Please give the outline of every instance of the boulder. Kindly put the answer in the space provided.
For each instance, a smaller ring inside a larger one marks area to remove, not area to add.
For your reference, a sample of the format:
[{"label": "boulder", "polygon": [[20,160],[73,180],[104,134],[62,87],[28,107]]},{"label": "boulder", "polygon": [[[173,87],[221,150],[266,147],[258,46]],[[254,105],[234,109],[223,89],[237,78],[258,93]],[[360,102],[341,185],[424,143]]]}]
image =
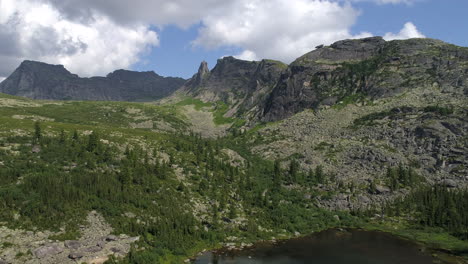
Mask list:
[{"label": "boulder", "polygon": [[79,241],[75,240],[66,240],[64,243],[65,247],[71,249],[77,249],[81,247],[81,243]]},{"label": "boulder", "polygon": [[376,189],[377,194],[381,194],[390,193],[391,190],[388,187],[384,186],[378,185],[377,184]]},{"label": "boulder", "polygon": [[117,236],[113,235],[109,235],[104,239],[107,241],[114,241],[118,240]]},{"label": "boulder", "polygon": [[440,182],[440,185],[451,188],[455,188],[459,185],[456,182],[456,181],[449,179],[445,179]]},{"label": "boulder", "polygon": [[104,248],[106,244],[106,241],[98,241],[96,245],[99,247]]},{"label": "boulder", "polygon": [[78,259],[82,258],[84,255],[83,253],[79,252],[74,252],[70,253],[68,257],[71,259],[75,260]]},{"label": "boulder", "polygon": [[41,147],[38,145],[34,145],[32,149],[32,153],[39,153],[41,151]]},{"label": "boulder", "polygon": [[55,255],[60,253],[64,251],[63,247],[62,247],[58,245],[48,245],[50,246],[46,246],[40,247],[35,250],[34,251],[34,255],[38,258],[44,258],[51,255]]},{"label": "boulder", "polygon": [[109,249],[111,250],[109,251],[112,251],[114,253],[120,253],[123,251],[118,248],[114,247],[113,247]]}]

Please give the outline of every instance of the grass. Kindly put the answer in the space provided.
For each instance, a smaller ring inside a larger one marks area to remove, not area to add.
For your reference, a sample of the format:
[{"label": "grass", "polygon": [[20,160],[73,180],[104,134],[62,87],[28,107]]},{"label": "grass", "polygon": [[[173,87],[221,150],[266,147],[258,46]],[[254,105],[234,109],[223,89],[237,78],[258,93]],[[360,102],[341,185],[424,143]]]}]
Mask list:
[{"label": "grass", "polygon": [[177,106],[183,106],[190,105],[194,105],[196,110],[199,111],[206,107],[207,108],[211,107],[214,105],[211,103],[206,103],[198,99],[197,99],[189,97],[175,104]]},{"label": "grass", "polygon": [[214,110],[213,115],[214,116],[213,120],[216,125],[230,124],[235,122],[236,120],[235,118],[227,117],[224,116],[227,112],[229,110],[229,106],[223,102],[217,102],[217,103]]},{"label": "grass", "polygon": [[50,236],[49,237],[50,240],[56,240],[60,241],[71,240],[76,240],[80,238],[81,236],[80,232],[77,230],[71,230],[73,231],[68,231],[64,233]]},{"label": "grass", "polygon": [[52,104],[46,101],[35,101],[23,98],[13,98],[16,100],[26,103],[30,102],[31,105],[24,105],[12,106],[10,102],[5,103],[2,99],[11,99],[11,96],[0,94],[0,122],[3,124],[1,130],[29,128],[32,121],[39,119],[45,119],[47,124],[63,127],[88,126],[92,127],[99,126],[100,129],[107,129],[111,130],[123,128],[130,128],[132,123],[136,123],[148,121],[155,122],[163,122],[180,131],[184,131],[188,128],[188,124],[183,120],[183,116],[165,107],[139,103],[117,102],[77,101],[65,102],[58,101]]},{"label": "grass", "polygon": [[377,230],[387,232],[406,239],[419,242],[433,249],[440,250],[444,250],[459,255],[468,257],[468,241],[461,240],[451,235],[439,228],[420,227],[411,225],[404,220],[394,218],[376,222],[368,222],[361,225],[360,227],[367,230]]},{"label": "grass", "polygon": [[350,104],[354,104],[365,99],[365,97],[363,94],[358,93],[354,94],[346,96],[339,101],[340,102],[332,106],[332,108],[339,110],[343,109],[344,108],[348,105]]}]

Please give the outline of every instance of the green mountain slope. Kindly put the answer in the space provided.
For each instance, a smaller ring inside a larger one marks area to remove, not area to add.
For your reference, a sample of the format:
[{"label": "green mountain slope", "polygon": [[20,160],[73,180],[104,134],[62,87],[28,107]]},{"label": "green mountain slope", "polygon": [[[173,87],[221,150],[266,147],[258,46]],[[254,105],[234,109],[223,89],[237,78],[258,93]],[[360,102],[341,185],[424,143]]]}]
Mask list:
[{"label": "green mountain slope", "polygon": [[426,243],[431,248],[439,248],[457,256],[452,263],[464,263],[468,249],[468,155],[467,62],[466,49],[433,40],[413,40],[386,42],[379,38],[342,41],[304,55],[289,66],[274,61],[248,62],[224,57],[211,72],[203,63],[198,73],[173,95],[157,102],[145,103],[82,101],[41,101],[0,94],[0,260],[15,263],[63,263],[88,262],[94,258],[123,263],[180,263],[204,249],[222,246],[243,245],[263,239],[287,238],[332,227],[358,227],[383,230]]}]

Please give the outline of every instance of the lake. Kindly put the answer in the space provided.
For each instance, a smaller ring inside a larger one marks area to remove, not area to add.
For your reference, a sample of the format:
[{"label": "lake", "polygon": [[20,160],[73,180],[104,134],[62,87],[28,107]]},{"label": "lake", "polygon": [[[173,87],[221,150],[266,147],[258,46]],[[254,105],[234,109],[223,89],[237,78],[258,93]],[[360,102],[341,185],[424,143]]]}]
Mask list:
[{"label": "lake", "polygon": [[337,230],[333,229],[314,234],[309,236],[282,241],[275,243],[258,243],[253,247],[241,250],[233,251],[228,251],[222,250],[211,252],[206,252],[197,258],[193,263],[200,264],[257,264],[261,263],[278,264],[300,264],[304,263],[317,264],[424,264],[433,263],[434,258],[420,246],[410,241],[404,240],[386,233],[373,231],[353,230]]}]

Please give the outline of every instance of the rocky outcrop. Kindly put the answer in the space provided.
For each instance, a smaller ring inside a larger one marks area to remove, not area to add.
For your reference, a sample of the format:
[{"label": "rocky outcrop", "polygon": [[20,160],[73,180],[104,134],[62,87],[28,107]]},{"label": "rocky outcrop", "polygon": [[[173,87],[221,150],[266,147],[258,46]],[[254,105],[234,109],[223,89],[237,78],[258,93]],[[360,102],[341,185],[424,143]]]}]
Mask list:
[{"label": "rocky outcrop", "polygon": [[130,245],[139,240],[139,237],[130,237],[124,234],[116,235],[111,235],[112,229],[110,226],[99,213],[93,211],[88,214],[87,219],[88,225],[80,227],[81,237],[77,240],[67,240],[63,242],[52,240],[48,237],[59,235],[50,231],[36,232],[13,229],[1,226],[0,229],[0,244],[7,243],[12,246],[5,249],[0,249],[0,262],[17,264],[22,263],[34,264],[57,263],[80,263],[104,263],[110,254],[116,257],[121,257],[127,254],[130,250]]},{"label": "rocky outcrop", "polygon": [[50,256],[58,254],[62,252],[63,252],[64,248],[58,244],[50,244],[52,245],[43,246],[38,248],[34,251],[34,255],[38,258],[41,259]]},{"label": "rocky outcrop", "polygon": [[197,98],[207,102],[215,102],[222,101],[228,104],[230,108],[226,116],[242,116],[246,119],[249,119],[262,109],[263,102],[271,91],[279,78],[282,72],[288,66],[280,62],[271,60],[253,61],[247,61],[236,59],[233,57],[225,57],[219,60],[215,66],[209,73],[206,62],[202,62],[198,71],[180,90],[183,93]]},{"label": "rocky outcrop", "polygon": [[266,103],[264,113],[261,119],[265,121],[274,121],[282,119],[308,108],[316,109],[355,97],[365,97],[371,100],[393,96],[414,88],[435,85],[445,92],[451,93],[455,96],[466,96],[468,92],[468,72],[466,68],[468,60],[468,48],[457,47],[437,40],[427,39],[420,39],[398,40],[386,42],[381,37],[373,37],[364,39],[339,41],[330,46],[317,49],[299,58],[291,64],[279,80]]},{"label": "rocky outcrop", "polygon": [[[416,87],[401,95],[370,101],[363,99],[347,104],[339,103],[334,107],[324,108],[319,111],[303,111],[279,122],[271,124],[259,130],[249,142],[259,142],[257,146],[252,143],[252,150],[257,154],[272,160],[281,160],[295,158],[306,171],[319,165],[323,166],[325,171],[334,177],[325,191],[338,191],[337,196],[316,201],[319,206],[334,209],[366,208],[369,204],[382,204],[396,197],[407,194],[410,189],[389,190],[388,168],[411,167],[423,178],[423,182],[440,185],[450,188],[468,188],[468,145],[466,139],[468,135],[468,97],[456,96],[437,86]],[[345,197],[341,194],[354,194],[354,198]]]},{"label": "rocky outcrop", "polygon": [[52,65],[40,62],[30,61],[24,61],[11,75],[0,84],[0,92],[8,94],[36,99],[65,100],[102,100],[125,101],[143,101],[160,99],[169,95],[184,84],[185,80],[181,78],[163,77],[153,72],[137,72],[125,70],[118,70],[111,73],[104,77],[81,78],[65,69],[63,65]]}]

